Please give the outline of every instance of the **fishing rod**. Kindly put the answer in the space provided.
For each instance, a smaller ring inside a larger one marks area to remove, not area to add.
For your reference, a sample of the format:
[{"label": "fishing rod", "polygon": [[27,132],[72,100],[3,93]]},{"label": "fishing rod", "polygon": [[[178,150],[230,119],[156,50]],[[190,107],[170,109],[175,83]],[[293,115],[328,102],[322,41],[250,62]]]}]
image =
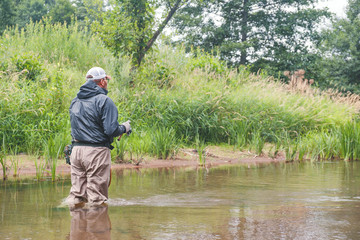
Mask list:
[{"label": "fishing rod", "polygon": [[[138,106],[140,102],[140,99],[139,99],[136,104],[135,107],[131,113],[129,118],[132,119],[132,117]],[[130,129],[127,133],[127,134],[129,137],[132,132],[132,128],[130,126]],[[120,141],[121,138],[123,134],[119,136],[117,140]],[[131,121],[130,120],[126,121],[130,124]],[[141,93],[141,95],[145,93],[145,91]]]}]

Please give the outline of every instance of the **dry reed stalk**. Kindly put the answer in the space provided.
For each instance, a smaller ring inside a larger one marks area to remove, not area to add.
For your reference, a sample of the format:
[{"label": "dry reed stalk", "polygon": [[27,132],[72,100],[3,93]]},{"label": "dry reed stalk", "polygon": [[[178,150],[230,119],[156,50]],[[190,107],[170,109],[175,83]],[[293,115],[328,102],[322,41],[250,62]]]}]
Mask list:
[{"label": "dry reed stalk", "polygon": [[334,101],[339,103],[346,104],[355,108],[357,112],[360,112],[360,96],[354,93],[349,92],[345,93],[339,92],[338,90],[334,89],[328,89],[328,90],[324,92],[324,94]]},{"label": "dry reed stalk", "polygon": [[313,79],[307,80],[309,79],[305,79],[305,70],[301,69],[293,72],[287,71],[283,72],[285,76],[289,78],[289,82],[287,86],[288,89],[293,92],[304,94],[312,96],[317,93],[316,92],[311,86],[314,82],[314,80]]},{"label": "dry reed stalk", "polygon": [[329,97],[333,101],[337,103],[345,104],[349,106],[354,107],[357,112],[360,112],[360,96],[356,94],[349,92],[345,93],[345,94],[335,89],[329,89],[325,91],[321,91],[318,89],[311,88],[314,82],[313,78],[309,80],[304,78],[305,70],[301,69],[294,72],[286,71],[285,70],[284,75],[290,79],[290,82],[285,86],[289,91],[299,93],[304,95],[311,96],[319,95]]}]

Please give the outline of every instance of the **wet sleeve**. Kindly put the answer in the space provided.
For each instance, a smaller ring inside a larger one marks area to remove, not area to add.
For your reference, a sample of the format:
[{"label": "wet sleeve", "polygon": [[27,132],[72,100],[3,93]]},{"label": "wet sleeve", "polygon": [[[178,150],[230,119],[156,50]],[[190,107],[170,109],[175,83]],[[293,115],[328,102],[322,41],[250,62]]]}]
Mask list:
[{"label": "wet sleeve", "polygon": [[124,126],[123,125],[119,125],[118,120],[118,111],[114,103],[110,98],[106,98],[103,107],[102,115],[101,120],[103,125],[104,131],[105,134],[110,137],[110,138],[119,136],[123,134],[126,130]]}]

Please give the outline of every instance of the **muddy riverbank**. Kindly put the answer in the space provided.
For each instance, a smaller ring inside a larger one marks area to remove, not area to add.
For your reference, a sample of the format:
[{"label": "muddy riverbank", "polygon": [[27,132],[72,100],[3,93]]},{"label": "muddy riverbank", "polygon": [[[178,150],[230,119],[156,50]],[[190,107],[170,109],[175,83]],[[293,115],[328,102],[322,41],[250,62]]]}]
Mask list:
[{"label": "muddy riverbank", "polygon": [[[285,158],[281,154],[274,159],[264,155],[258,156],[247,151],[235,151],[228,147],[211,146],[207,148],[206,151],[205,164],[200,164],[197,152],[193,149],[180,149],[176,155],[168,159],[158,159],[147,156],[143,156],[139,159],[126,160],[125,162],[113,161],[112,166],[112,170],[119,169],[164,168],[187,168],[210,167],[226,165],[246,165],[250,166],[260,164],[265,164],[279,162],[285,162]],[[17,177],[23,178],[24,177],[29,178],[36,177],[37,173],[42,172],[45,178],[51,176],[51,166],[45,166],[42,171],[38,166],[45,163],[41,158],[36,159],[36,157],[23,154],[15,156],[7,156],[6,160],[7,172],[7,176],[9,180],[13,179]],[[70,166],[65,163],[65,158],[60,158],[57,163],[56,172],[57,177],[63,178],[70,174]],[[3,174],[1,170],[0,176],[3,178]],[[18,164],[14,164],[15,161]]]}]

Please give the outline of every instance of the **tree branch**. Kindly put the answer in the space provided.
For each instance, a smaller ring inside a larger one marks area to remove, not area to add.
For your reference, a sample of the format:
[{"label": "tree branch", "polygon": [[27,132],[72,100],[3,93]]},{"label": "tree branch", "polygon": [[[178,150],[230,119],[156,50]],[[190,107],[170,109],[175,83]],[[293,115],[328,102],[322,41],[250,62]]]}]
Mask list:
[{"label": "tree branch", "polygon": [[[161,33],[170,20],[178,9],[179,9],[180,5],[180,3],[184,0],[177,0],[173,7],[171,9],[167,16],[164,20],[160,25],[158,29],[154,34],[152,38],[147,42],[146,46],[140,55],[138,61],[138,66],[140,66],[142,60],[147,51],[151,48],[153,44]],[[186,2],[188,0],[184,1]]]}]

